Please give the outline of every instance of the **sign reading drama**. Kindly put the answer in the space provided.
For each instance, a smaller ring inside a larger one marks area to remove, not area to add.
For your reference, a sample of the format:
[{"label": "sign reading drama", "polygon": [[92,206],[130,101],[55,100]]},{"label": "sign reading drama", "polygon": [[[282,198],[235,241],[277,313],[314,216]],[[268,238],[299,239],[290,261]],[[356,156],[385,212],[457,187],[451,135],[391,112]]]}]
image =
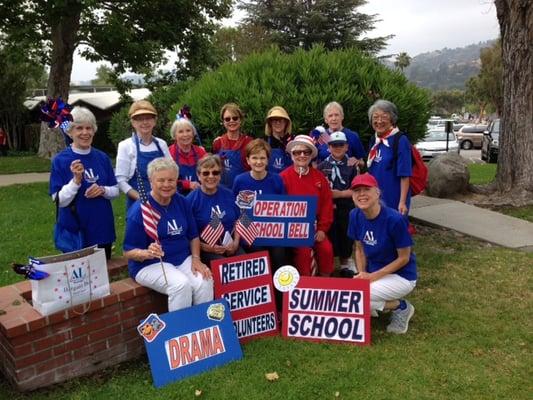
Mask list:
[{"label": "sign reading drama", "polygon": [[159,388],[167,384],[205,371],[242,358],[242,352],[232,322],[228,304],[225,300],[217,300],[181,310],[167,313],[161,315],[151,314],[138,326],[138,331],[144,338],[155,387]]},{"label": "sign reading drama", "polygon": [[288,292],[284,293],[283,326],[282,336],[307,340],[323,340],[345,342],[360,344],[370,344],[370,314],[369,281],[361,279],[319,278],[315,277],[301,277],[296,287]]},{"label": "sign reading drama", "polygon": [[235,330],[240,341],[245,342],[256,337],[277,335],[279,331],[276,314],[276,308],[268,251],[259,252],[210,261],[213,273],[215,298],[224,298],[229,304]]},{"label": "sign reading drama", "polygon": [[313,196],[296,196],[274,195],[259,194],[252,209],[248,211],[258,231],[258,234],[254,242],[254,246],[302,247],[305,246],[312,246],[314,242],[317,199]]}]

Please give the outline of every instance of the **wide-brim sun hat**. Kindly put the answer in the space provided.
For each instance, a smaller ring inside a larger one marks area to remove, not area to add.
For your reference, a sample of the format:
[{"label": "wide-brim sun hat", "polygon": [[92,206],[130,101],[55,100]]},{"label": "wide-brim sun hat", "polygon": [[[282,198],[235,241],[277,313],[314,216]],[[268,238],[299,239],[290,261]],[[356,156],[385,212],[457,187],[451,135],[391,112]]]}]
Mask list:
[{"label": "wide-brim sun hat", "polygon": [[271,128],[269,125],[269,119],[274,118],[282,118],[288,121],[286,127],[286,131],[289,135],[292,131],[292,122],[287,112],[283,107],[279,106],[274,106],[269,110],[265,119],[265,133],[268,137],[271,133]]},{"label": "wide-brim sun hat", "polygon": [[156,110],[155,108],[149,101],[145,100],[141,100],[134,102],[131,106],[128,113],[129,117],[132,118],[138,115],[148,114],[156,116],[158,115]]},{"label": "wide-brim sun hat", "polygon": [[378,187],[378,185],[377,181],[373,176],[368,173],[363,173],[365,174],[357,175],[352,181],[350,187],[350,189],[354,189],[360,187]]},{"label": "wide-brim sun hat", "polygon": [[310,136],[304,135],[298,135],[286,145],[286,152],[291,153],[293,148],[297,145],[303,145],[307,147],[312,151],[311,158],[312,159],[316,158],[318,154],[318,150],[314,144],[313,140]]}]

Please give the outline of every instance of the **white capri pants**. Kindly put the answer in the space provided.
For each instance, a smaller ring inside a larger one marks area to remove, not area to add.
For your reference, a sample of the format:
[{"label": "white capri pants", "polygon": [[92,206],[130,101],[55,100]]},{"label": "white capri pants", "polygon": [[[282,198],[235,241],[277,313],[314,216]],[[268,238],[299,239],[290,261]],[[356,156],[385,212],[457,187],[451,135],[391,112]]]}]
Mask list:
[{"label": "white capri pants", "polygon": [[372,311],[383,311],[386,301],[400,300],[411,292],[416,287],[416,281],[410,281],[396,274],[389,274],[378,280],[370,283],[370,305]]},{"label": "white capri pants", "polygon": [[165,284],[165,280],[160,262],[154,263],[142,268],[137,274],[135,279],[140,285],[145,286],[160,293],[168,295],[168,308],[169,312],[189,307],[193,305],[204,303],[213,300],[213,279],[205,280],[200,273],[193,275],[192,270],[192,256],[189,256],[181,265],[175,266],[167,262],[163,262],[168,283],[168,285]]}]

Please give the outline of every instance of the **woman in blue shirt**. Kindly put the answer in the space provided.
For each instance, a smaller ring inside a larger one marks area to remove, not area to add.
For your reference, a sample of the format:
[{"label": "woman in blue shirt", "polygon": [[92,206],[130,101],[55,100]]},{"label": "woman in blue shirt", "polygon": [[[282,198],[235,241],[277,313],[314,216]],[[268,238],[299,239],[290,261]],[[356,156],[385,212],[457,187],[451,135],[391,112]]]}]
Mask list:
[{"label": "woman in blue shirt", "polygon": [[[126,231],[124,242],[124,255],[128,260],[129,275],[139,284],[168,295],[168,311],[174,311],[213,300],[213,284],[211,272],[200,260],[200,241],[191,210],[184,197],[176,193],[177,187],[178,167],[172,159],[156,158],[147,165],[147,172],[152,190],[147,196],[147,202],[141,203],[143,199],[134,203],[128,211]],[[151,218],[143,217],[143,212]]]},{"label": "woman in blue shirt", "polygon": [[67,128],[66,133],[72,140],[72,144],[57,155],[52,162],[50,181],[50,194],[52,198],[58,205],[58,225],[74,234],[81,233],[83,247],[95,245],[105,249],[107,259],[111,257],[112,244],[116,239],[111,201],[119,195],[119,191],[110,159],[105,153],[91,146],[97,129],[95,115],[89,110],[82,107],[75,107],[71,113],[73,120]]},{"label": "woman in blue shirt", "polygon": [[348,236],[355,241],[355,259],[359,274],[355,277],[370,280],[370,300],[372,312],[387,310],[391,310],[391,321],[387,328],[388,332],[401,334],[407,332],[409,321],[414,313],[414,307],[404,298],[415,288],[417,276],[416,258],[411,249],[413,242],[407,228],[407,223],[404,217],[397,211],[381,204],[380,199],[380,191],[376,179],[371,175],[367,173],[355,177],[351,185],[353,201],[358,208],[351,210],[348,229]]}]

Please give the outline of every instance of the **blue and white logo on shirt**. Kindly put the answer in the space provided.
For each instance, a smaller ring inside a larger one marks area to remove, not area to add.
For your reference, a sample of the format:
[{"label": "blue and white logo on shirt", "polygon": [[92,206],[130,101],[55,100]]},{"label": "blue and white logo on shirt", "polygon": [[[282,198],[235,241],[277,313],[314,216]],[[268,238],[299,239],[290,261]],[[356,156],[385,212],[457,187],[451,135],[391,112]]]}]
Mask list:
[{"label": "blue and white logo on shirt", "polygon": [[225,159],[224,160],[224,167],[226,171],[230,171],[231,169],[231,163],[229,159],[227,158]]},{"label": "blue and white logo on shirt", "polygon": [[170,235],[179,235],[183,232],[183,228],[182,226],[178,226],[176,220],[174,219],[167,221],[167,233]]},{"label": "blue and white logo on shirt", "polygon": [[366,231],[364,236],[363,241],[364,243],[371,246],[375,246],[377,244],[377,240],[375,240],[373,231]]},{"label": "blue and white logo on shirt", "polygon": [[84,172],[85,180],[90,183],[95,183],[98,181],[99,177],[99,175],[95,175],[93,169],[91,168],[87,168],[89,169],[85,169]]},{"label": "blue and white logo on shirt", "polygon": [[276,157],[274,160],[273,167],[280,170],[284,168],[284,165],[282,157]]},{"label": "blue and white logo on shirt", "polygon": [[220,220],[222,220],[226,214],[226,212],[221,210],[219,205],[217,205],[211,208],[211,220],[216,214]]},{"label": "blue and white logo on shirt", "polygon": [[375,157],[373,161],[374,162],[378,162],[378,163],[382,161],[381,150],[382,149],[378,149]]}]

